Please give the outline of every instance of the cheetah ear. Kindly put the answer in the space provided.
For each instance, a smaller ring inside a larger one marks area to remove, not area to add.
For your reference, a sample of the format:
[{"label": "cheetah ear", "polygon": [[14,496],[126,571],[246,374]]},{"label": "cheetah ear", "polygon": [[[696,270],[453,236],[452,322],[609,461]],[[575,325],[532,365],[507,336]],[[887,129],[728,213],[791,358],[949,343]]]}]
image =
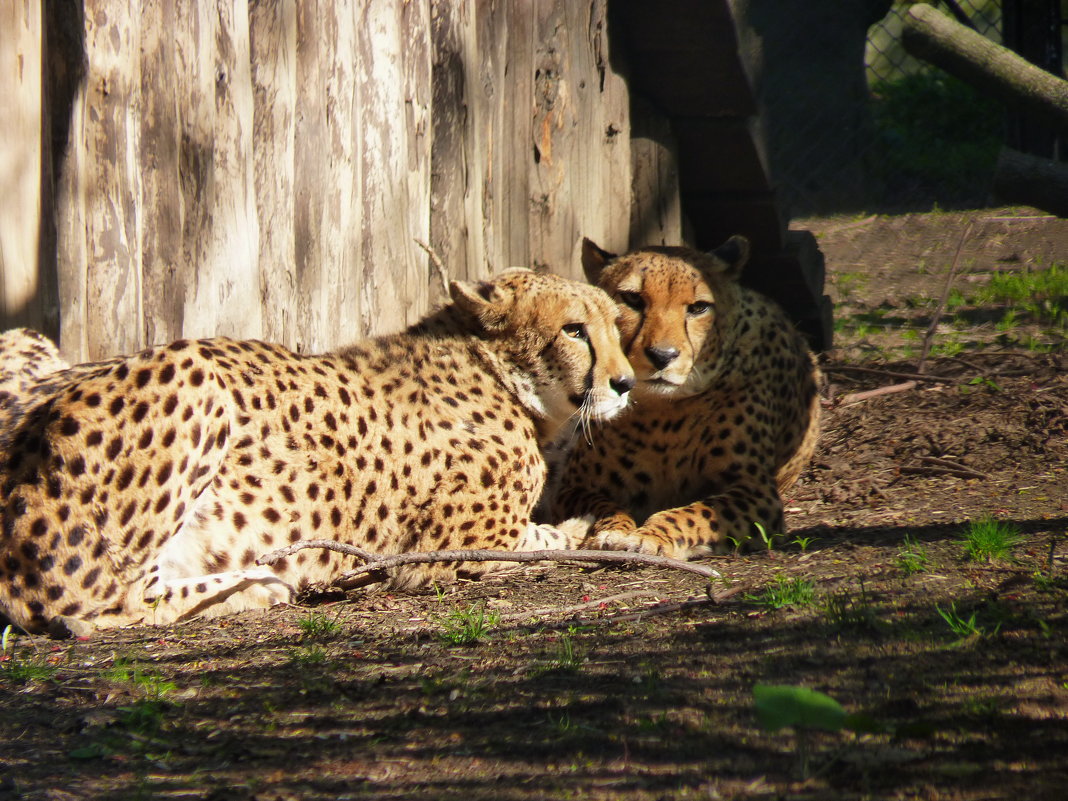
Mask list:
[{"label": "cheetah ear", "polygon": [[498,332],[505,329],[508,313],[513,305],[514,294],[511,288],[489,281],[470,282],[452,281],[450,285],[450,294],[456,306],[478,322],[486,332]]},{"label": "cheetah ear", "polygon": [[713,257],[723,263],[720,272],[729,279],[736,280],[740,277],[742,270],[748,259],[750,251],[750,244],[746,237],[739,235],[734,235],[717,248],[710,252]]},{"label": "cheetah ear", "polygon": [[601,273],[610,261],[616,258],[616,254],[610,253],[602,249],[588,238],[583,238],[581,258],[583,269],[588,281],[592,284],[597,285],[599,281]]}]

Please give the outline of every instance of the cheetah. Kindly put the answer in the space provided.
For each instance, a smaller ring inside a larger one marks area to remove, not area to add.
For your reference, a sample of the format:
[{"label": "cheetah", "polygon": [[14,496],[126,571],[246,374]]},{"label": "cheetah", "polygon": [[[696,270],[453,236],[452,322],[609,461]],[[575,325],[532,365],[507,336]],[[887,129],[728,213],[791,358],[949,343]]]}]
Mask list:
[{"label": "cheetah", "polygon": [[[337,552],[303,550],[268,567],[256,567],[257,556],[300,539],[327,537],[385,555],[418,549],[578,547],[583,533],[532,524],[531,515],[547,473],[541,450],[584,420],[607,420],[624,408],[636,379],[619,344],[615,305],[603,291],[583,283],[516,267],[485,283],[452,282],[450,302],[430,320],[405,331],[322,355],[301,355],[274,344],[226,339],[182,340],[125,357],[31,378],[23,413],[0,433],[0,613],[27,631],[41,631],[58,621],[92,629],[139,623],[159,624],[256,608],[290,600],[302,589],[332,582],[347,568]],[[478,562],[438,566],[407,566],[389,572],[390,586],[402,589],[494,568]]]},{"label": "cheetah", "polygon": [[46,376],[69,367],[61,357],[56,347],[49,339],[37,332],[26,328],[10,329],[0,335],[0,429],[6,428],[20,412],[30,387]]},{"label": "cheetah", "polygon": [[709,254],[679,247],[649,247],[618,257],[585,240],[582,261],[587,277],[617,300],[622,343],[638,378],[629,410],[587,439],[578,439],[567,458],[552,507],[555,515],[590,514],[594,520],[589,546],[687,558],[748,545],[758,524],[768,538],[782,534],[784,525],[781,493],[793,483],[810,459],[818,436],[820,374],[811,351],[777,305],[737,282],[750,250],[748,240],[737,235]]}]

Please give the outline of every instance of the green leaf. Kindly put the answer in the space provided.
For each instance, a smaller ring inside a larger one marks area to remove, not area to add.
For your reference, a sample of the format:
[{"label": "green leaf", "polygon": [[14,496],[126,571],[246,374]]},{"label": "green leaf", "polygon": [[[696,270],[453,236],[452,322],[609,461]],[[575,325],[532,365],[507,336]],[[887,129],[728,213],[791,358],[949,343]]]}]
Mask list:
[{"label": "green leaf", "polygon": [[103,746],[97,743],[92,743],[87,746],[73,749],[69,752],[69,756],[73,759],[97,759],[106,756],[108,752]]},{"label": "green leaf", "polygon": [[759,722],[763,728],[774,731],[787,726],[835,731],[841,730],[846,724],[847,714],[843,707],[828,695],[801,687],[756,684],[753,689],[754,701]]}]

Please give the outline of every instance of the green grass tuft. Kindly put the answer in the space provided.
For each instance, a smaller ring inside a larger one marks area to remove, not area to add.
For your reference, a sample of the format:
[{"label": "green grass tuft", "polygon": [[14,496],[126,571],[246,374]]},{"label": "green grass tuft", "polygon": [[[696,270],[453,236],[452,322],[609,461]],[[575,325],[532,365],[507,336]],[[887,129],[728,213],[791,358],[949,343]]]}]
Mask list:
[{"label": "green grass tuft", "polygon": [[813,603],[815,595],[813,581],[797,577],[790,578],[782,574],[777,574],[764,588],[760,594],[749,593],[744,596],[746,600],[769,609],[778,609],[790,606],[806,606]]},{"label": "green grass tuft", "polygon": [[1013,549],[1020,543],[1021,539],[1018,529],[1010,524],[987,516],[971,522],[963,533],[962,539],[967,559],[978,562],[987,562],[1010,557]]},{"label": "green grass tuft", "polygon": [[443,640],[453,645],[472,645],[477,643],[496,627],[500,620],[499,613],[491,610],[487,611],[483,605],[472,605],[465,610],[455,610],[449,613],[442,621],[442,631],[438,634]]}]

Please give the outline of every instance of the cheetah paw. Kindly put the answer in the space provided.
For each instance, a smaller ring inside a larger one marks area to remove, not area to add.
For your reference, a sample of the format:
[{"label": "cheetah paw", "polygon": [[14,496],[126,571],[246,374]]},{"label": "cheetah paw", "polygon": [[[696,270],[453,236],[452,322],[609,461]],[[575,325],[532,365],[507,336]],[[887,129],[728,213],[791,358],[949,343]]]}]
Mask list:
[{"label": "cheetah paw", "polygon": [[655,536],[642,533],[640,529],[629,531],[608,530],[597,533],[592,539],[592,544],[595,549],[626,551],[651,555],[675,556],[673,544],[666,542]]}]

